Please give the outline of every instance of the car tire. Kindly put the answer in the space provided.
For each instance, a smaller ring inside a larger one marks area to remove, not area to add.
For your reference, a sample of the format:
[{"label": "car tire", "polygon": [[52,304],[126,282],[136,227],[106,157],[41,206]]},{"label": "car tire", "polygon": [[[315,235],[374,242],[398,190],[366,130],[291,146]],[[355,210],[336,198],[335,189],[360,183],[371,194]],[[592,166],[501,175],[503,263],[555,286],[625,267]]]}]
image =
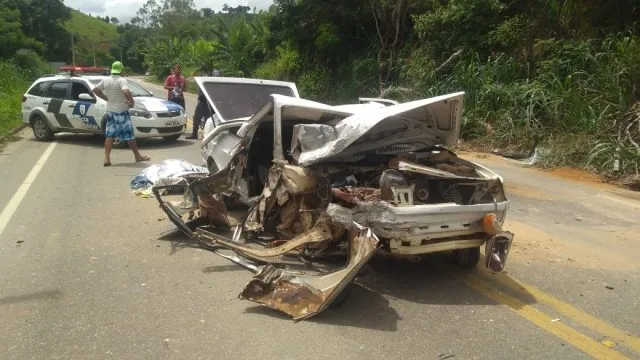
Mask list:
[{"label": "car tire", "polygon": [[476,266],[480,259],[480,247],[475,247],[473,248],[461,249],[453,251],[453,258],[455,263],[459,266],[466,269],[470,269]]},{"label": "car tire", "polygon": [[178,140],[182,134],[179,134],[175,135],[167,136],[163,137],[163,139],[169,142],[174,142]]},{"label": "car tire", "polygon": [[41,115],[34,115],[31,120],[31,125],[33,133],[36,139],[40,141],[49,141],[53,139],[54,134],[45,120]]}]

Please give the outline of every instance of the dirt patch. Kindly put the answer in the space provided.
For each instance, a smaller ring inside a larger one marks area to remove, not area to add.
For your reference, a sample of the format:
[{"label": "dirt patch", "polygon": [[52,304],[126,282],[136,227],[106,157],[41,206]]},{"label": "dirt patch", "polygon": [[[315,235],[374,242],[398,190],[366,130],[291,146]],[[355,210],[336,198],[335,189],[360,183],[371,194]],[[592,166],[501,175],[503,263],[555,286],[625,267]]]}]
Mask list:
[{"label": "dirt patch", "polygon": [[546,174],[567,180],[594,185],[600,187],[602,187],[617,188],[611,184],[607,184],[605,179],[599,175],[592,173],[579,169],[564,167],[560,167],[562,168],[558,168],[547,170],[539,170]]},{"label": "dirt patch", "polygon": [[[493,162],[508,165],[513,165],[518,167],[524,171],[534,171],[539,174],[550,176],[567,181],[588,185],[604,190],[615,193],[621,196],[640,200],[640,192],[628,190],[629,185],[619,181],[615,183],[608,182],[608,180],[602,176],[582,169],[564,167],[552,169],[543,169],[521,165],[519,161],[505,158],[494,154],[468,151],[459,151],[458,154],[461,158],[471,161],[476,161],[480,160],[488,162]],[[520,189],[513,188],[512,191],[517,195],[528,197],[541,198],[533,195],[533,191],[525,190],[520,193]],[[510,184],[507,180],[507,188]]]},{"label": "dirt patch", "polygon": [[[585,237],[585,235],[581,235],[579,230],[575,232],[576,239],[572,241],[560,236],[553,235],[533,226],[517,221],[512,220],[505,222],[504,228],[514,233],[515,235],[509,260],[519,262],[531,262],[560,263],[564,265],[586,268],[628,271],[640,269],[640,263],[629,256],[606,247],[584,241],[578,245],[575,241]],[[618,231],[599,234],[603,239],[607,239],[607,242],[630,245],[631,239],[637,238],[637,234],[640,229],[628,229]],[[593,236],[593,230],[583,230],[588,232]]]},{"label": "dirt patch", "polygon": [[505,185],[507,195],[515,195],[515,196],[541,200],[554,200],[549,195],[540,189],[533,187],[528,186],[521,184],[516,184],[512,182],[507,182]]},{"label": "dirt patch", "polygon": [[456,154],[460,157],[472,161],[475,159],[480,159],[484,160],[500,162],[505,163],[512,160],[490,153],[479,152],[469,151],[456,151]]}]

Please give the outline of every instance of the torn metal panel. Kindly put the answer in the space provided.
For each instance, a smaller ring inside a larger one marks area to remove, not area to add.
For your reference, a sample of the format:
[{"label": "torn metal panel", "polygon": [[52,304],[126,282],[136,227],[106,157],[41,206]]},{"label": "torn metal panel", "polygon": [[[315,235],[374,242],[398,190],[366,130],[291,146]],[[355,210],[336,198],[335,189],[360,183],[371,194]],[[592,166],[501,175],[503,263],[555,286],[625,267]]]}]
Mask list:
[{"label": "torn metal panel", "polygon": [[227,210],[226,206],[223,201],[214,196],[202,194],[198,197],[199,203],[200,217],[206,220],[208,224],[213,225],[225,227],[230,227],[229,219],[227,217]]},{"label": "torn metal panel", "polygon": [[239,298],[253,301],[288,314],[295,320],[307,319],[325,310],[355,277],[359,271],[375,252],[379,241],[370,229],[354,225],[350,237],[350,248],[348,265],[343,269],[321,276],[296,275],[286,270],[277,268],[271,265],[266,266],[246,285]]},{"label": "torn metal panel", "polygon": [[194,235],[193,229],[185,223],[180,213],[176,211],[176,209],[167,202],[162,199],[161,192],[165,190],[169,191],[173,188],[179,187],[183,188],[183,185],[170,185],[166,186],[152,187],[152,191],[154,194],[162,209],[167,215],[171,222],[175,224],[179,229],[189,237],[192,238]]},{"label": "torn metal panel", "polygon": [[279,256],[306,245],[328,241],[333,239],[333,232],[331,228],[331,224],[328,220],[318,221],[314,227],[309,231],[299,235],[291,240],[283,242],[280,246],[259,248],[249,246],[236,242],[227,240],[223,237],[216,234],[200,228],[196,230],[197,235],[200,240],[216,244],[235,251],[245,256],[259,260]]},{"label": "torn metal panel", "polygon": [[[306,166],[324,161],[333,158],[346,156],[370,150],[383,149],[389,146],[396,146],[399,153],[403,152],[402,147],[397,145],[417,146],[416,150],[438,145],[452,146],[457,144],[461,121],[463,97],[464,93],[460,92],[386,107],[361,111],[338,122],[334,127],[337,134],[335,139],[315,148],[304,151],[299,151],[298,162],[301,166]],[[307,131],[298,128],[297,133],[302,135]],[[299,124],[295,127],[304,128],[307,124]]]},{"label": "torn metal panel", "polygon": [[418,173],[427,175],[433,177],[440,178],[457,179],[472,180],[476,181],[480,179],[476,177],[460,176],[455,174],[451,172],[441,170],[431,167],[421,165],[404,161],[398,161],[398,170],[402,171],[406,171]]},{"label": "torn metal panel", "polygon": [[292,155],[296,158],[298,157],[300,152],[310,151],[318,148],[331,141],[334,141],[338,135],[335,128],[329,125],[321,124],[308,124],[304,126],[295,126],[292,139],[291,150]]}]

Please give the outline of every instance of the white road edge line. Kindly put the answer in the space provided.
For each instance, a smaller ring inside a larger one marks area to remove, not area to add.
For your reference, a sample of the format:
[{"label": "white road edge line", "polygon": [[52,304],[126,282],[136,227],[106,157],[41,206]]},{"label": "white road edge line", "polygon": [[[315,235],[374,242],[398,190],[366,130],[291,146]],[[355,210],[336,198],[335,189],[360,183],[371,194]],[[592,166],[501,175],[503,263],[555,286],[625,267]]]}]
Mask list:
[{"label": "white road edge line", "polygon": [[43,166],[51,154],[57,143],[52,141],[41,156],[25,179],[19,187],[14,195],[0,214],[0,236],[2,234],[13,215],[16,211],[27,192],[41,170]]}]

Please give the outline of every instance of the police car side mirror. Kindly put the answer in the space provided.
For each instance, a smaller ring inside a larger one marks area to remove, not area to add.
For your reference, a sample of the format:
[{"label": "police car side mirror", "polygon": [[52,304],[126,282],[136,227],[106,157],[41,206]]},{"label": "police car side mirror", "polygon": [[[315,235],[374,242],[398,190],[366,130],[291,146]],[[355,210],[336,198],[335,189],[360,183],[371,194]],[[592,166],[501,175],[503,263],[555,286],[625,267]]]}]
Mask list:
[{"label": "police car side mirror", "polygon": [[89,101],[91,102],[95,102],[95,99],[90,95],[86,93],[83,93],[78,96],[78,98],[81,100]]}]

